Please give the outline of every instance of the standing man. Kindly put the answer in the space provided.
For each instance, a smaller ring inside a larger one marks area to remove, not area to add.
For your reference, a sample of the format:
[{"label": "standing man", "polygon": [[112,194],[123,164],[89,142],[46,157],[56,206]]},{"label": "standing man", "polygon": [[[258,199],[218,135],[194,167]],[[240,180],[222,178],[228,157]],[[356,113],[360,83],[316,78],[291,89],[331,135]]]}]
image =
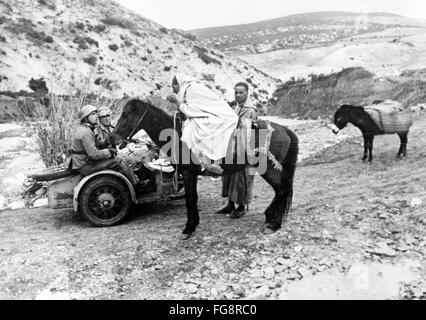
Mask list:
[{"label": "standing man", "polygon": [[114,127],[112,126],[110,116],[111,116],[111,112],[109,108],[105,106],[103,106],[98,108],[97,112],[99,123],[95,130],[96,144],[97,147],[101,149],[104,148],[108,148],[108,144],[107,137],[113,130]]},{"label": "standing man", "polygon": [[96,147],[96,144],[94,130],[98,120],[97,111],[96,107],[89,105],[85,105],[80,110],[78,114],[80,123],[73,136],[71,146],[71,160],[70,167],[76,170],[84,176],[86,176],[99,171],[107,169],[117,170],[126,176],[132,184],[137,189],[140,187],[138,183],[139,179],[133,172],[125,160],[115,154],[118,152],[113,148],[105,148],[101,149]]},{"label": "standing man", "polygon": [[[228,197],[228,205],[215,213],[220,214],[229,214],[228,217],[233,218],[241,218],[246,212],[246,206],[250,201],[254,180],[254,175],[249,174],[249,169],[244,170],[236,173],[235,174],[222,176],[222,197]],[[235,101],[231,104],[233,107],[239,118],[237,129],[241,127],[241,119],[245,118],[254,121],[258,121],[258,113],[256,108],[248,97],[248,84],[245,82],[238,82],[234,88]],[[238,205],[237,209],[234,205]]]}]

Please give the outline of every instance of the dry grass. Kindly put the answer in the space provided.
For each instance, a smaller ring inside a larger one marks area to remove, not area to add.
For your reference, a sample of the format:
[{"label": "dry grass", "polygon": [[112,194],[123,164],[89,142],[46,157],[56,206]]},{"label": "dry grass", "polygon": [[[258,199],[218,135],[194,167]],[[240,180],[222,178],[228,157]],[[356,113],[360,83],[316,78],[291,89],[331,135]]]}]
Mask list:
[{"label": "dry grass", "polygon": [[59,96],[52,94],[49,96],[50,102],[46,107],[39,104],[35,107],[34,114],[35,115],[31,122],[34,123],[36,140],[38,147],[38,151],[44,164],[48,167],[62,164],[65,160],[71,145],[73,134],[78,124],[78,112],[83,105],[91,104],[97,107],[104,106],[110,107],[113,112],[117,112],[120,108],[120,100],[101,97],[94,97],[90,96],[85,92],[83,92],[72,98]]}]

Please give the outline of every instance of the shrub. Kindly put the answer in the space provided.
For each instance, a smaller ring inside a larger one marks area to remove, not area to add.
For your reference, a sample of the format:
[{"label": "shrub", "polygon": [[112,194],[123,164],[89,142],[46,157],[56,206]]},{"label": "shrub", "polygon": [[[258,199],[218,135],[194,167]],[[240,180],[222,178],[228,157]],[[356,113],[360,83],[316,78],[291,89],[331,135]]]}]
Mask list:
[{"label": "shrub", "polygon": [[38,3],[41,5],[43,5],[47,7],[52,10],[55,10],[56,8],[55,4],[51,3],[47,3],[49,2],[46,0],[38,0]]},{"label": "shrub", "polygon": [[207,49],[198,47],[199,46],[194,46],[194,48],[198,55],[198,59],[199,57],[203,62],[207,64],[214,63],[220,65],[222,65],[223,64],[219,61],[213,58],[206,53],[207,51]]},{"label": "shrub", "polygon": [[74,37],[73,43],[74,43],[78,44],[78,48],[82,50],[85,50],[89,48],[84,39],[85,38],[77,37],[75,39]]},{"label": "shrub", "polygon": [[94,26],[94,31],[95,31],[99,33],[104,32],[106,30],[106,26],[103,24],[98,24]]},{"label": "shrub", "polygon": [[76,28],[82,30],[86,27],[85,26],[84,23],[80,22],[76,22],[75,25]]},{"label": "shrub", "polygon": [[142,34],[138,31],[133,30],[130,32],[138,37],[142,37]]},{"label": "shrub", "polygon": [[94,99],[84,92],[79,92],[75,98],[66,98],[53,95],[48,96],[49,103],[45,105],[37,104],[34,111],[36,139],[38,150],[42,160],[47,167],[61,164],[65,161],[65,156],[71,148],[72,136],[78,123],[78,112],[83,105],[90,104],[97,106],[100,105],[110,105],[113,112],[120,106],[119,101],[110,99],[100,98]]},{"label": "shrub", "polygon": [[168,29],[164,27],[160,27],[159,30],[164,33],[168,34]]},{"label": "shrub", "polygon": [[117,51],[119,47],[117,46],[119,45],[114,44],[110,44],[108,47],[109,49],[113,51]]},{"label": "shrub", "polygon": [[124,42],[124,46],[128,47],[132,46],[132,42],[128,40],[125,40]]},{"label": "shrub", "polygon": [[207,81],[214,82],[215,80],[215,75],[213,74],[208,74],[202,73],[202,77]]},{"label": "shrub", "polygon": [[213,51],[210,51],[211,53],[217,56],[222,59],[224,58],[224,56]]},{"label": "shrub", "polygon": [[5,37],[0,35],[0,42],[4,42],[5,43],[6,42],[6,38]]},{"label": "shrub", "polygon": [[99,45],[98,41],[97,41],[90,37],[85,37],[84,39],[86,42],[87,43],[90,45],[96,45],[94,46],[99,47]]},{"label": "shrub", "polygon": [[157,89],[157,90],[161,90],[162,86],[161,84],[156,83],[155,85]]},{"label": "shrub", "polygon": [[170,71],[171,69],[171,67],[169,66],[164,66],[163,70],[166,71]]},{"label": "shrub", "polygon": [[120,27],[124,29],[133,29],[133,23],[127,20],[114,17],[107,17],[103,19],[100,21],[106,25],[112,26],[116,26]]},{"label": "shrub", "polygon": [[45,95],[47,94],[49,90],[48,89],[45,80],[44,82],[44,78],[35,79],[31,78],[29,82],[29,88],[35,92],[41,95]]},{"label": "shrub", "polygon": [[88,56],[84,58],[83,59],[84,62],[90,65],[95,66],[97,61],[97,58],[95,56],[91,55]]},{"label": "shrub", "polygon": [[47,35],[42,31],[38,32],[38,31],[33,30],[26,33],[27,37],[28,38],[34,40],[37,42],[40,42],[53,43],[53,39],[52,37]]}]

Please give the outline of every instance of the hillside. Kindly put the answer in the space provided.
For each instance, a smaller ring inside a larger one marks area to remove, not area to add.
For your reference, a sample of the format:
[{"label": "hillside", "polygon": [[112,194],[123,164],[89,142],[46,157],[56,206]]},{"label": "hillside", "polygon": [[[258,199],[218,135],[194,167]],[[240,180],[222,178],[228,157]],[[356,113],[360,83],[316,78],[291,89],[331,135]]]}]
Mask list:
[{"label": "hillside", "polygon": [[273,76],[285,81],[292,77],[306,77],[310,74],[327,74],[339,71],[343,68],[356,67],[362,67],[380,76],[397,75],[406,70],[423,68],[426,64],[426,57],[424,53],[426,49],[426,28],[404,27],[395,27],[379,32],[365,34],[348,38],[327,46],[319,46],[314,48],[296,49],[287,49],[252,55],[246,55],[240,58]]},{"label": "hillside", "polygon": [[384,99],[392,99],[400,102],[406,107],[424,103],[426,100],[426,69],[405,72],[396,77],[379,77],[367,70],[358,67],[344,69],[339,72],[326,75],[312,75],[307,79],[290,80],[279,86],[278,90],[274,94],[274,107],[269,109],[271,114],[287,117],[312,118],[317,118],[326,117],[334,114],[337,107],[343,104],[362,105],[368,104],[375,100]]},{"label": "hillside", "polygon": [[167,95],[170,91],[170,81],[175,72],[185,73],[199,78],[215,91],[229,99],[233,93],[232,87],[236,82],[249,79],[255,100],[261,102],[267,100],[274,90],[277,81],[238,59],[228,57],[219,51],[205,48],[191,35],[179,30],[169,30],[154,22],[130,11],[112,1],[88,0],[28,0],[10,1],[0,0],[0,93],[9,95],[22,91],[30,91],[29,80],[44,78],[48,89],[58,94],[71,95],[83,90],[87,92],[110,97],[137,96],[152,94]]},{"label": "hillside", "polygon": [[426,26],[426,21],[419,20],[388,13],[371,13],[367,14],[348,12],[316,12],[310,13],[291,15],[280,18],[268,20],[247,24],[191,30],[189,31],[197,36],[203,44],[212,46],[230,54],[241,55],[254,54],[285,49],[305,49],[332,45],[345,39],[349,39],[355,36],[384,31],[391,28],[402,27],[413,28]]}]

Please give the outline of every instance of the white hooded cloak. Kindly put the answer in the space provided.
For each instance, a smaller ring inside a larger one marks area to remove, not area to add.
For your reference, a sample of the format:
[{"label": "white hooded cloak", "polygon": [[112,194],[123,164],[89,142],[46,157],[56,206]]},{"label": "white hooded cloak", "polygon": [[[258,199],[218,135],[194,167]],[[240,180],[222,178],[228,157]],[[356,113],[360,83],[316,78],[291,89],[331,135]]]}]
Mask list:
[{"label": "white hooded cloak", "polygon": [[217,160],[225,157],[231,136],[236,128],[238,121],[238,117],[234,110],[226,102],[205,86],[194,79],[183,75],[175,75],[180,88],[178,95],[182,103],[178,109],[188,117],[183,126],[183,130],[181,139],[196,156],[200,157],[204,156],[212,160]]}]

